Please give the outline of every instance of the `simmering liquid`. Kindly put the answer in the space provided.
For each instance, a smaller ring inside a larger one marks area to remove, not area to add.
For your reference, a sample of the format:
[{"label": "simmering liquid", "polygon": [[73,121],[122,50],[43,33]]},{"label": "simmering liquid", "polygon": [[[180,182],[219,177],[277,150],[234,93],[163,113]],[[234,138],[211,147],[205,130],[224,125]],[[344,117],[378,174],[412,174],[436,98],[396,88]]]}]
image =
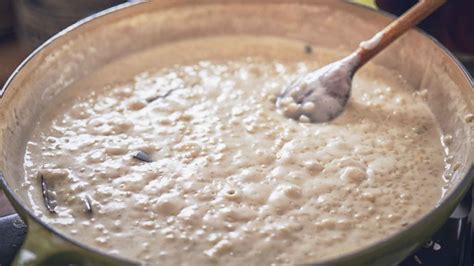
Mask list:
[{"label": "simmering liquid", "polygon": [[[273,263],[306,263],[339,255],[368,246],[412,224],[436,205],[441,198],[444,155],[438,127],[423,98],[396,73],[370,63],[354,78],[353,93],[343,114],[329,123],[315,124],[303,123],[286,118],[276,110],[275,100],[284,88],[299,75],[339,58],[342,54],[316,47],[310,54],[304,43],[276,38],[257,38],[245,36],[229,36],[178,42],[118,60],[70,88],[43,114],[28,143],[25,156],[25,181],[35,213],[62,232],[86,244],[110,253],[137,260],[170,265],[202,265],[215,264],[238,265],[267,265]],[[45,200],[41,192],[45,189],[49,191]]]}]

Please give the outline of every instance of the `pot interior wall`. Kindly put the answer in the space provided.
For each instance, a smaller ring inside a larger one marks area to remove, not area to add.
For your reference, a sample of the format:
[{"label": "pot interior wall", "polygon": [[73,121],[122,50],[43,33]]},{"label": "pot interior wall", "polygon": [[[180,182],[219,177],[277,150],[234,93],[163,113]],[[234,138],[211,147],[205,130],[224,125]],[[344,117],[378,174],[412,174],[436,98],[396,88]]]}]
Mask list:
[{"label": "pot interior wall", "polygon": [[[214,1],[201,5],[191,4],[187,1],[177,1],[167,0],[137,5],[89,22],[48,44],[35,54],[10,83],[0,102],[0,166],[9,184],[21,197],[25,204],[29,202],[21,188],[23,177],[22,165],[26,141],[38,117],[56,95],[78,81],[117,59],[164,43],[190,38],[228,34],[270,35],[305,41],[314,45],[333,48],[348,52],[355,48],[361,40],[366,39],[389,22],[388,17],[339,1],[244,1],[229,3],[225,1]],[[414,87],[420,90],[427,89],[427,100],[444,133],[454,135],[451,153],[461,165],[453,174],[452,180],[456,183],[465,176],[472,161],[472,127],[464,122],[464,116],[473,111],[473,91],[471,85],[455,62],[438,46],[422,34],[412,30],[374,59],[375,63],[397,71]]]}]

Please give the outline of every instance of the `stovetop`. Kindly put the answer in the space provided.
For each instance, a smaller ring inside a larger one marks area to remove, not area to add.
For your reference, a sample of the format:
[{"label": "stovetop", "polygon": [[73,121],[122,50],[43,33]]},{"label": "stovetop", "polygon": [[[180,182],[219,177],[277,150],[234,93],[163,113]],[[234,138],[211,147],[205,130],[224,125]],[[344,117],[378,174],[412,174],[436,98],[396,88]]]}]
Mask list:
[{"label": "stovetop", "polygon": [[[414,254],[405,259],[399,266],[418,266],[422,265],[435,266],[474,266],[474,260],[474,186],[470,190],[441,229],[422,247]],[[0,218],[0,266],[9,266],[16,252],[20,247],[26,235],[26,226],[16,214]]]}]

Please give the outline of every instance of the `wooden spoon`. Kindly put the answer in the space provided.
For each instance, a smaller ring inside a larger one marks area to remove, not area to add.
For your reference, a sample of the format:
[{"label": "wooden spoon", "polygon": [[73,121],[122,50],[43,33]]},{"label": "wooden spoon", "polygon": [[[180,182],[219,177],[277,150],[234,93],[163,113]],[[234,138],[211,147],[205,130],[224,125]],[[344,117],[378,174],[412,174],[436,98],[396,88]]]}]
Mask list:
[{"label": "wooden spoon", "polygon": [[316,123],[329,121],[336,117],[342,113],[351,93],[351,88],[352,78],[356,71],[372,58],[409,29],[417,24],[443,4],[447,0],[421,0],[400,17],[391,23],[367,41],[361,42],[357,50],[348,56],[338,61],[332,63],[307,74],[301,77],[289,86],[278,99],[277,105],[285,116],[304,122],[312,122]]}]

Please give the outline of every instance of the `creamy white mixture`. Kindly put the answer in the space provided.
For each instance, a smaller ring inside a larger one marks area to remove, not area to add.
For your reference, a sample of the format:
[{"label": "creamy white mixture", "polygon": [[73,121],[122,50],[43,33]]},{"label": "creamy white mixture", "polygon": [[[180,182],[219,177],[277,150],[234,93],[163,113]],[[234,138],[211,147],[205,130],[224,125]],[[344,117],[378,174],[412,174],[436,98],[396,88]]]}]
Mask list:
[{"label": "creamy white mixture", "polygon": [[[359,249],[378,241],[414,222],[436,205],[442,194],[443,152],[438,128],[426,104],[401,77],[383,68],[369,64],[355,77],[352,95],[343,114],[329,123],[321,124],[302,123],[286,118],[275,110],[276,96],[298,75],[339,58],[340,54],[315,47],[313,53],[305,55],[303,43],[271,38],[255,38],[235,36],[188,41],[161,46],[151,51],[117,61],[69,90],[42,116],[28,143],[25,158],[25,186],[29,187],[32,208],[44,220],[65,233],[89,245],[121,256],[155,263],[193,265],[221,264],[232,265],[267,265],[271,263],[301,263],[334,256]],[[52,214],[46,209],[41,195],[40,176],[44,178],[57,205]],[[143,65],[148,68],[150,64],[156,67],[132,78]],[[140,151],[142,160],[135,158]]]}]

